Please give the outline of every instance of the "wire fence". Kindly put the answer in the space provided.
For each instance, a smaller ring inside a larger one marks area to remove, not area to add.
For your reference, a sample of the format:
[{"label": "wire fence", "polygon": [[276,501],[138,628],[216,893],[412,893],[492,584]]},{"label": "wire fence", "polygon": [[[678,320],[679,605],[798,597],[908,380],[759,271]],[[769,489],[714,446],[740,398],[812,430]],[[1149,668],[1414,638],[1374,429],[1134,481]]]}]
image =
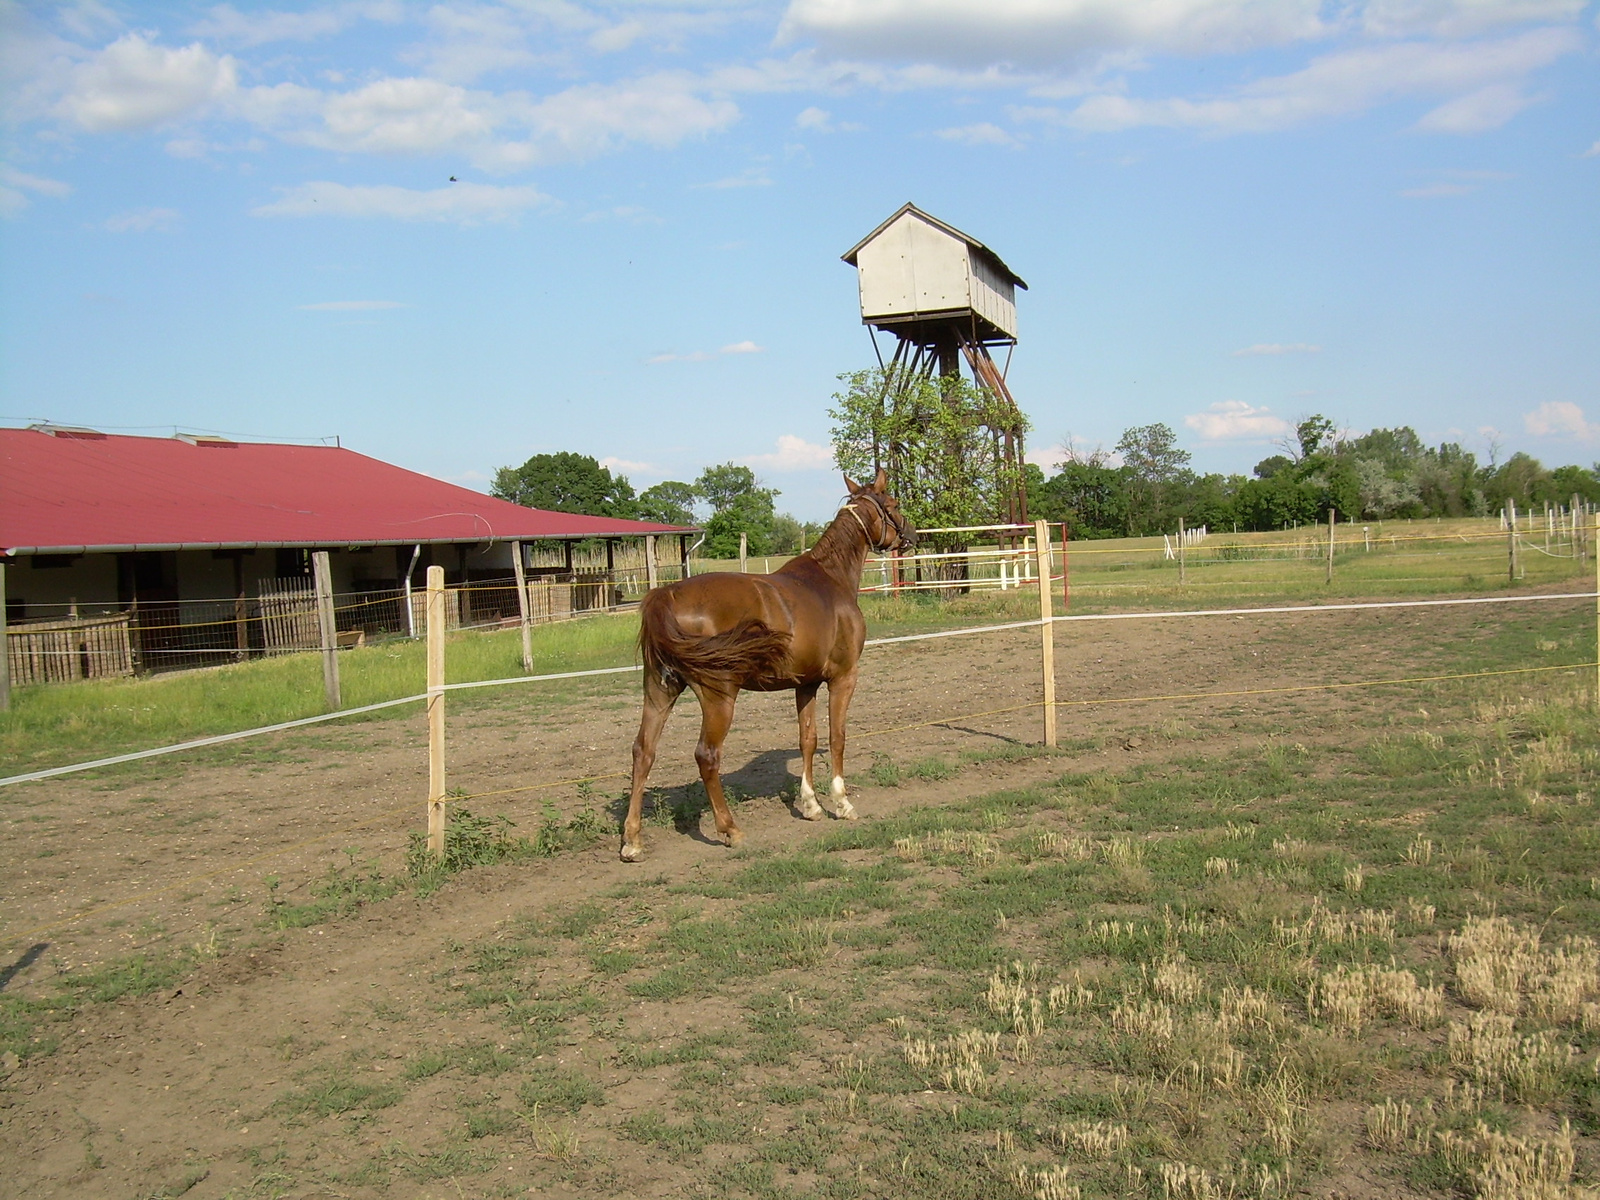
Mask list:
[{"label": "wire fence", "polygon": [[[1147,612],[1067,615],[871,639],[868,648],[902,645],[957,637],[980,637],[1008,631],[1089,621],[1139,621],[1493,605],[1497,606],[1600,599],[1600,590],[1534,595],[1193,610],[1180,612]],[[1567,663],[1241,689],[1218,689],[1059,700],[1052,704],[1061,709],[1261,697],[1500,679],[1600,669],[1600,658]],[[333,839],[342,838],[415,809],[415,803],[383,809],[354,821],[127,897],[101,902],[33,929],[9,935],[7,941],[30,941],[89,919],[181,891]],[[420,693],[374,704],[92,761],[2,778],[0,787],[61,776],[354,717],[428,700],[430,693]],[[854,740],[863,740],[1040,709],[1039,699],[975,711],[952,713],[851,734]],[[451,794],[452,803],[500,798],[627,778],[626,771],[615,771]],[[440,692],[636,673],[641,668],[632,665],[441,685]]]}]

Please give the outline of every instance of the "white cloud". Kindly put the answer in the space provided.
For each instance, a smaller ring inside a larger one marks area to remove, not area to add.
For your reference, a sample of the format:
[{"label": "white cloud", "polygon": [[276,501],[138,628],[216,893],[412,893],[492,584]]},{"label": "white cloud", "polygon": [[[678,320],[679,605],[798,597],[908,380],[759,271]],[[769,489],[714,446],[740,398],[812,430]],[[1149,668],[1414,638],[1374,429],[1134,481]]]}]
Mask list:
[{"label": "white cloud", "polygon": [[218,57],[198,42],[177,50],[153,44],[142,34],[128,33],[71,70],[68,88],[55,107],[57,113],[89,132],[126,131],[151,127],[197,113],[237,91],[237,65],[230,55]]},{"label": "white cloud", "polygon": [[636,474],[640,473],[651,474],[657,473],[657,469],[649,463],[632,461],[613,456],[609,456],[599,460],[599,465],[614,472]]},{"label": "white cloud", "polygon": [[405,308],[410,306],[402,302],[375,300],[352,300],[348,301],[330,301],[301,305],[297,308],[306,311],[367,311]]},{"label": "white cloud", "polygon": [[679,362],[702,362],[710,360],[716,356],[704,351],[695,351],[685,354],[680,354],[669,352],[660,353],[647,357],[645,362],[650,365],[658,365]]},{"label": "white cloud", "polygon": [[1537,437],[1571,437],[1583,441],[1593,440],[1600,436],[1600,424],[1588,422],[1581,407],[1575,403],[1563,401],[1547,401],[1540,404],[1534,411],[1523,414],[1524,427],[1529,435]]},{"label": "white cloud", "polygon": [[111,232],[148,232],[154,230],[162,231],[172,229],[180,218],[181,214],[172,208],[154,207],[116,215],[109,218],[103,223],[103,227]]},{"label": "white cloud", "polygon": [[942,139],[972,146],[992,145],[996,146],[1017,147],[1022,144],[1018,138],[988,121],[937,130],[935,135]]},{"label": "white cloud", "polygon": [[1442,37],[1469,37],[1479,35],[1499,26],[1524,23],[1569,21],[1577,18],[1584,6],[1584,0],[1367,0],[1361,18],[1362,27],[1371,34],[1387,37],[1427,35]]},{"label": "white cloud", "polygon": [[1289,422],[1271,414],[1266,407],[1257,408],[1238,400],[1228,400],[1211,405],[1204,413],[1186,415],[1184,422],[1187,427],[1194,430],[1206,441],[1263,440],[1284,435],[1293,430]]},{"label": "white cloud", "polygon": [[758,353],[764,352],[765,348],[750,340],[745,340],[739,342],[723,346],[719,352],[724,355],[738,355]]},{"label": "white cloud", "polygon": [[795,127],[820,132],[829,132],[833,129],[832,116],[830,112],[819,107],[812,106],[804,109],[795,117]]},{"label": "white cloud", "polygon": [[[1383,102],[1407,96],[1448,95],[1481,91],[1493,85],[1510,86],[1518,79],[1584,47],[1582,36],[1569,28],[1541,28],[1511,37],[1455,45],[1419,42],[1357,47],[1320,56],[1298,72],[1261,79],[1218,98],[1143,100],[1113,93],[1095,95],[1055,118],[1068,126],[1090,132],[1111,132],[1143,126],[1160,126],[1218,133],[1260,132],[1287,128],[1311,120],[1359,113]],[[1441,126],[1453,118],[1461,132],[1471,105],[1440,118]],[[1478,118],[1489,119],[1496,111],[1493,102],[1478,100]],[[1050,110],[1035,110],[1035,116],[1047,115]],[[1508,101],[1497,93],[1502,109]]]},{"label": "white cloud", "polygon": [[207,16],[190,27],[189,32],[195,36],[242,46],[251,46],[282,41],[312,41],[338,33],[358,15],[354,6],[346,5],[303,12],[268,11],[243,14],[228,3],[212,7]]},{"label": "white cloud", "polygon": [[809,443],[797,435],[783,434],[777,440],[777,449],[771,453],[749,456],[738,461],[744,464],[758,469],[775,472],[786,472],[816,470],[831,470],[833,466],[833,456],[830,447]]},{"label": "white cloud", "polygon": [[1588,148],[1581,156],[1587,158],[1600,156],[1600,140],[1598,140]]},{"label": "white cloud", "polygon": [[252,215],[264,217],[383,217],[411,221],[435,221],[468,224],[508,219],[523,211],[550,203],[550,198],[531,186],[507,187],[465,183],[429,191],[408,189],[392,185],[348,186],[323,180],[281,189],[279,200],[251,209]]},{"label": "white cloud", "polygon": [[18,171],[7,165],[0,164],[0,217],[13,217],[28,207],[31,196],[44,196],[54,198],[64,198],[73,192],[72,186],[64,182],[37,176]]},{"label": "white cloud", "polygon": [[1329,30],[1319,15],[1319,0],[990,0],[980,5],[967,0],[791,0],[779,31],[779,41],[809,39],[836,53],[901,61],[966,64],[1004,62],[1039,65],[1080,64],[1104,54],[1136,49],[1186,54],[1206,54],[1236,52],[1323,36]]},{"label": "white cloud", "polygon": [[323,129],[304,135],[305,140],[328,149],[386,154],[405,153],[434,153],[489,139],[496,124],[491,116],[474,106],[473,100],[463,88],[424,78],[392,78],[377,81],[356,91],[332,96],[322,106]]},{"label": "white cloud", "polygon": [[1323,349],[1319,345],[1304,343],[1259,343],[1232,352],[1232,357],[1274,356],[1307,353],[1318,353]]},{"label": "white cloud", "polygon": [[1415,128],[1423,132],[1453,134],[1473,134],[1501,127],[1536,100],[1527,96],[1515,84],[1494,84],[1449,101],[1426,114],[1417,122]]}]

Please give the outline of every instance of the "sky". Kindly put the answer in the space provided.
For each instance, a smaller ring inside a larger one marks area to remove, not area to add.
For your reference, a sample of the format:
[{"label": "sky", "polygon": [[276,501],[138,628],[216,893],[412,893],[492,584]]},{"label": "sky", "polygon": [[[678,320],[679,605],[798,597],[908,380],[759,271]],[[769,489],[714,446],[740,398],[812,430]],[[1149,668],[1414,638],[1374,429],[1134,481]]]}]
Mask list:
[{"label": "sky", "polygon": [[164,437],[178,430],[285,439],[328,438],[387,461],[483,490],[496,469],[551,450],[591,454],[641,487],[729,460],[750,465],[800,518],[825,518],[844,491],[827,449],[838,374],[877,362],[844,253],[907,200],[986,243],[1024,280],[1009,385],[1032,424],[1029,456],[1049,467],[1065,444],[1112,447],[1127,426],[1167,422],[1201,471],[1248,472],[1304,416],[1320,412],[1351,432],[1398,424],[1500,459],[1522,449],[1551,464],[1600,460],[1600,5],[1596,0],[559,0],[336,0],[312,4],[0,3],[0,425],[42,420]]}]

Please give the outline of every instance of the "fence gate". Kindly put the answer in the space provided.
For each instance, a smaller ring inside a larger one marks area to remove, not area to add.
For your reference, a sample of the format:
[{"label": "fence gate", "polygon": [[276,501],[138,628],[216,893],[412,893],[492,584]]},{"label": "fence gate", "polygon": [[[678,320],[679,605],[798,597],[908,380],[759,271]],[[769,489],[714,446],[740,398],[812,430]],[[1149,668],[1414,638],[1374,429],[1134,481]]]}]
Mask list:
[{"label": "fence gate", "polygon": [[129,614],[124,613],[106,617],[65,619],[9,625],[5,639],[12,684],[29,684],[133,675],[135,660]]},{"label": "fence gate", "polygon": [[310,579],[292,578],[262,580],[259,585],[258,599],[265,652],[269,654],[317,648],[321,645],[314,587]]}]

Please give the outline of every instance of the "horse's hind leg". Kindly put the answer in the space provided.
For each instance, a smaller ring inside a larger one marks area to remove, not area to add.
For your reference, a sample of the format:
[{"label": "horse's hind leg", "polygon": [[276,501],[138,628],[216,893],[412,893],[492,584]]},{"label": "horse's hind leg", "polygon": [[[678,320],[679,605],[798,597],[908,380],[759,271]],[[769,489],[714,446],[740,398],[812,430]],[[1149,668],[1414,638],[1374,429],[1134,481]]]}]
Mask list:
[{"label": "horse's hind leg", "polygon": [[737,846],[744,836],[735,822],[724,796],[720,775],[722,746],[732,722],[737,692],[724,692],[697,685],[695,689],[702,711],[702,731],[695,755],[703,783],[712,806],[717,831],[730,847]]},{"label": "horse's hind leg", "polygon": [[855,819],[857,815],[846,795],[844,772],[846,733],[846,714],[857,683],[857,670],[853,667],[849,672],[829,681],[829,745],[832,774],[830,788],[835,814],[841,819]]},{"label": "horse's hind leg", "polygon": [[799,815],[809,820],[819,819],[825,814],[817,801],[813,781],[813,762],[817,745],[816,702],[819,685],[796,687],[795,694],[799,727],[802,773],[796,809]]},{"label": "horse's hind leg", "polygon": [[633,767],[628,811],[623,830],[622,861],[639,862],[645,854],[640,840],[642,797],[655,757],[658,742],[666,721],[684,685],[675,679],[670,684],[646,672],[643,709],[639,731],[633,746]]}]

